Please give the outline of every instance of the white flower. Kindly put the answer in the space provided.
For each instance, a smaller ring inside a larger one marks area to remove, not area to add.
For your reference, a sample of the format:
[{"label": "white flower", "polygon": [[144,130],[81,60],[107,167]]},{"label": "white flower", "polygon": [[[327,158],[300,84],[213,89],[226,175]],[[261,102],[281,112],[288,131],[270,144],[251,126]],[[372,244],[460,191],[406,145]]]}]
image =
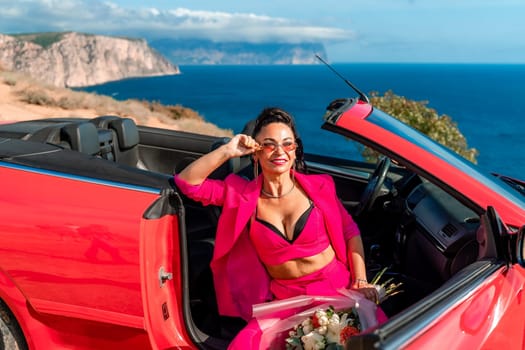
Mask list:
[{"label": "white flower", "polygon": [[303,327],[306,326],[312,325],[312,320],[309,318],[308,318],[304,320],[301,324]]},{"label": "white flower", "polygon": [[329,321],[331,322],[329,323],[339,323],[340,319],[339,315],[338,314],[334,312],[332,316]]},{"label": "white flower", "polygon": [[328,327],[328,331],[326,334],[326,338],[328,343],[334,343],[339,344],[341,330],[345,327],[348,314],[344,313],[341,318],[335,313],[334,312],[334,317],[331,318]]},{"label": "white flower", "polygon": [[320,326],[327,326],[329,324],[329,320],[326,314],[322,316],[318,319],[318,321]]},{"label": "white flower", "polygon": [[321,326],[316,329],[316,331],[321,335],[325,335],[327,333],[328,327],[326,326]]},{"label": "white flower", "polygon": [[320,350],[325,349],[325,345],[324,336],[321,335],[315,332],[311,332],[301,337],[301,341],[303,342],[304,346],[304,350]]},{"label": "white flower", "polygon": [[325,310],[321,309],[319,311],[318,309],[315,313],[315,317],[316,316],[319,318],[325,316],[327,316],[327,312]]},{"label": "white flower", "polygon": [[312,325],[307,325],[309,326],[303,326],[303,330],[304,334],[307,334],[313,331],[314,329]]},{"label": "white flower", "polygon": [[310,333],[314,328],[313,325],[312,321],[309,317],[308,319],[305,319],[301,324],[304,334]]}]

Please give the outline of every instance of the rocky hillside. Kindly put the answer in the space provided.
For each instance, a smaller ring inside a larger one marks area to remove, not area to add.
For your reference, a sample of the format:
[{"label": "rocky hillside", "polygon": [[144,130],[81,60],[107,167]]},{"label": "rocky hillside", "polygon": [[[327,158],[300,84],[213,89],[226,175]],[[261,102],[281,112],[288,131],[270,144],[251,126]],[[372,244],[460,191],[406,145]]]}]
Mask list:
[{"label": "rocky hillside", "polygon": [[139,77],[174,74],[179,74],[179,68],[149,47],[145,40],[139,39],[130,39],[68,32],[70,33],[46,33],[42,34],[10,36],[0,34],[0,65],[6,70],[23,72],[46,83],[59,87],[79,87],[99,84],[131,77]]}]

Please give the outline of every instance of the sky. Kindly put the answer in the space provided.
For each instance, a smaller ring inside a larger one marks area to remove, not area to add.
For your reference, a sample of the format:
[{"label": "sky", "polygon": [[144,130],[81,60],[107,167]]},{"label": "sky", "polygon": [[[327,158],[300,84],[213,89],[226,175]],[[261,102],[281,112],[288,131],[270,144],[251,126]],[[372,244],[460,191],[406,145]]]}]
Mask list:
[{"label": "sky", "polygon": [[144,38],[150,40],[161,38],[195,38],[219,41],[278,42],[319,42],[324,44],[329,62],[395,62],[418,63],[514,63],[525,64],[525,0],[272,0],[109,0],[0,0],[0,33],[9,34],[51,31],[75,31],[97,34]]}]

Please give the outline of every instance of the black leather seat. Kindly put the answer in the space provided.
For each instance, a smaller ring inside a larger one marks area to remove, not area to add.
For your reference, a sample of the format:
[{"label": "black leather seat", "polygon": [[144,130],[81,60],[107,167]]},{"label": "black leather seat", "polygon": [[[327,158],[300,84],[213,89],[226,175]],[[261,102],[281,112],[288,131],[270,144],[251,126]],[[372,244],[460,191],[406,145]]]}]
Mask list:
[{"label": "black leather seat", "polygon": [[[140,140],[139,133],[137,126],[133,120],[129,118],[120,118],[122,117],[107,115],[109,116],[103,116],[92,119],[90,122],[96,126],[99,132],[101,147],[107,146],[106,142],[110,142],[114,159],[117,163],[139,168],[144,169],[146,168],[140,160],[138,146]],[[113,136],[112,141],[110,139],[107,135],[107,131],[110,131]]]},{"label": "black leather seat", "polygon": [[98,154],[100,150],[98,139],[98,133],[95,127],[91,123],[83,122],[85,123],[73,124],[64,126],[61,130],[61,139],[67,142],[71,145],[71,149],[84,153],[92,155]]},{"label": "black leather seat", "polygon": [[93,124],[86,122],[58,122],[41,129],[40,129],[25,139],[29,141],[49,143],[80,152],[91,155],[97,155],[100,150],[98,139],[98,133],[96,128]]}]

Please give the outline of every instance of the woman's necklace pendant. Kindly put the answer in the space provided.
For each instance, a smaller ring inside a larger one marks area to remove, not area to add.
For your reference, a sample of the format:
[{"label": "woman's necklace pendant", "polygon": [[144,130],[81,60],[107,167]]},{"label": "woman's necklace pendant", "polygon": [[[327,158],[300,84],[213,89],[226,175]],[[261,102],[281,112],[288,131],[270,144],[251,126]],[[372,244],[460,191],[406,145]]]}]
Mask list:
[{"label": "woman's necklace pendant", "polygon": [[283,197],[291,193],[295,188],[295,182],[292,182],[292,187],[286,192],[282,194],[278,195],[274,195],[265,191],[262,187],[261,189],[261,193],[267,197],[269,198],[278,199]]}]

